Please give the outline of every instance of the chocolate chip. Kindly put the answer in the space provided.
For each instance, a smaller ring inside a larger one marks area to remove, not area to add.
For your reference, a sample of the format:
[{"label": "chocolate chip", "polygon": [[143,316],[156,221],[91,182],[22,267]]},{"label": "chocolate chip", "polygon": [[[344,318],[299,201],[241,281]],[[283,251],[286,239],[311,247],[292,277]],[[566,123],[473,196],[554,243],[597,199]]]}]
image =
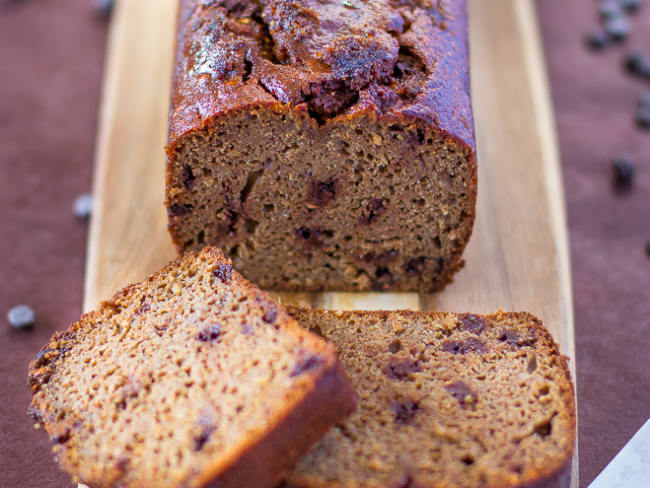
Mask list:
[{"label": "chocolate chip", "polygon": [[308,227],[301,227],[295,230],[296,237],[308,248],[318,248],[323,246],[323,243],[320,238],[322,234],[320,230],[307,228]]},{"label": "chocolate chip", "polygon": [[586,34],[585,39],[585,44],[591,49],[595,51],[599,51],[604,49],[610,45],[610,40],[607,34],[601,30],[597,30]]},{"label": "chocolate chip", "polygon": [[650,240],[649,240],[646,242],[645,249],[646,256],[650,258]]},{"label": "chocolate chip", "polygon": [[445,390],[459,402],[464,409],[469,398],[469,403],[475,403],[477,399],[476,394],[470,389],[468,385],[461,381],[457,381],[453,383],[445,386]]},{"label": "chocolate chip", "polygon": [[80,219],[89,219],[92,213],[93,207],[93,198],[91,194],[82,194],[75,199],[73,206],[73,211],[75,216]]},{"label": "chocolate chip", "polygon": [[252,331],[252,327],[247,323],[243,323],[241,329],[242,334],[247,335],[252,335],[253,329]]},{"label": "chocolate chip", "polygon": [[614,16],[607,19],[604,23],[604,27],[605,31],[613,41],[622,41],[628,37],[630,29],[628,20],[623,16]]},{"label": "chocolate chip", "polygon": [[373,290],[380,291],[386,290],[392,286],[394,282],[393,276],[390,270],[386,267],[378,267],[375,273],[375,277],[372,281],[372,286]]},{"label": "chocolate chip", "polygon": [[520,334],[520,333],[512,329],[503,329],[499,337],[499,341],[507,343],[515,348],[520,348],[526,346],[531,346],[536,342],[537,338],[536,332],[533,330],[529,330],[527,335],[523,337]]},{"label": "chocolate chip", "polygon": [[511,345],[517,345],[521,339],[520,334],[516,331],[511,329],[504,329],[501,334],[499,338],[500,342],[506,342]]},{"label": "chocolate chip", "polygon": [[214,272],[214,276],[219,279],[223,283],[228,283],[232,277],[232,273],[233,271],[232,266],[228,263],[219,263],[216,268]]},{"label": "chocolate chip", "polygon": [[322,182],[314,182],[310,190],[309,199],[312,204],[318,207],[322,207],[335,198],[337,191],[337,180],[330,180]]},{"label": "chocolate chip", "polygon": [[638,51],[633,51],[626,53],[623,59],[623,66],[626,71],[632,74],[640,74],[646,61],[642,53]]},{"label": "chocolate chip", "polygon": [[471,314],[464,314],[460,316],[461,324],[461,329],[475,334],[480,335],[487,326],[485,320],[481,317],[477,315]]},{"label": "chocolate chip", "polygon": [[59,444],[64,444],[70,439],[71,435],[71,429],[68,427],[64,427],[60,428],[57,428],[51,437],[52,442]]},{"label": "chocolate chip", "polygon": [[370,224],[385,212],[385,206],[382,199],[378,198],[371,198],[361,218],[361,222],[368,224]]},{"label": "chocolate chip", "polygon": [[406,264],[404,269],[407,274],[415,274],[420,275],[424,270],[426,264],[428,260],[428,258],[424,256],[422,256],[409,260]]},{"label": "chocolate chip", "polygon": [[527,367],[528,374],[529,373],[533,373],[537,368],[537,361],[536,356],[532,356],[529,361]]},{"label": "chocolate chip", "polygon": [[190,165],[187,164],[183,166],[182,177],[183,184],[187,190],[192,190],[195,184],[195,176]]},{"label": "chocolate chip", "polygon": [[401,342],[397,338],[390,343],[389,347],[389,351],[394,354],[400,351],[402,348]]},{"label": "chocolate chip", "polygon": [[113,10],[115,2],[114,0],[92,0],[92,4],[97,14],[103,17],[109,17]]},{"label": "chocolate chip", "polygon": [[451,352],[454,354],[465,354],[470,352],[475,353],[487,353],[487,348],[484,343],[480,340],[475,338],[469,338],[463,341],[445,341],[442,346],[442,350],[445,352]]},{"label": "chocolate chip", "polygon": [[299,361],[291,372],[289,377],[294,377],[302,374],[316,367],[323,362],[322,356],[317,355],[313,355]]},{"label": "chocolate chip", "polygon": [[222,333],[221,326],[218,324],[208,326],[196,334],[196,340],[203,342],[211,342],[217,340]]},{"label": "chocolate chip", "polygon": [[199,451],[202,449],[209,439],[211,435],[217,428],[210,422],[205,419],[199,421],[202,428],[198,436],[194,437],[194,450]]},{"label": "chocolate chip", "polygon": [[607,19],[621,17],[623,13],[621,6],[618,0],[600,0],[598,3],[598,12],[602,19]]},{"label": "chocolate chip", "polygon": [[11,326],[20,330],[26,330],[31,328],[35,321],[35,313],[33,309],[26,305],[16,305],[9,310],[7,314],[7,319]]},{"label": "chocolate chip", "polygon": [[385,367],[384,372],[388,378],[395,379],[402,381],[408,379],[411,373],[421,372],[421,369],[417,361],[410,359],[406,359],[398,360],[393,360]]},{"label": "chocolate chip", "polygon": [[405,424],[410,424],[417,413],[420,409],[419,404],[411,400],[406,400],[408,401],[393,403],[391,406],[391,410],[393,411],[395,422]]},{"label": "chocolate chip", "polygon": [[379,254],[376,254],[373,252],[366,253],[363,257],[364,261],[381,266],[385,266],[392,262],[396,260],[399,255],[398,251],[394,249],[390,249]]},{"label": "chocolate chip", "polygon": [[274,308],[270,308],[272,309],[267,310],[264,315],[263,317],[263,321],[270,324],[275,322],[277,318],[277,310]]},{"label": "chocolate chip", "polygon": [[635,169],[635,165],[633,161],[627,158],[618,158],[612,161],[612,170],[615,188],[619,190],[628,190],[633,184],[636,170]]},{"label": "chocolate chip", "polygon": [[173,203],[170,207],[168,211],[169,215],[176,217],[184,216],[192,212],[193,208],[192,204],[186,204],[180,205],[182,204]]},{"label": "chocolate chip", "polygon": [[620,0],[620,4],[626,12],[631,13],[636,13],[643,3],[643,0]]}]

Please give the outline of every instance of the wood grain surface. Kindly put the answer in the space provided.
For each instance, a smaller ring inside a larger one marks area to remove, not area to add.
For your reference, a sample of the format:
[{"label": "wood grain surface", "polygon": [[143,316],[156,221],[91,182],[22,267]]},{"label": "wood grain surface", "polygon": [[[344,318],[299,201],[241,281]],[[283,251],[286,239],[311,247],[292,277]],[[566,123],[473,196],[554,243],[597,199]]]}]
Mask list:
[{"label": "wood grain surface", "polygon": [[[466,266],[441,294],[379,293],[276,293],[280,302],[333,309],[409,309],[454,311],[458,312],[529,311],[542,319],[566,355],[574,359],[574,328],[564,199],[544,62],[532,0],[469,0],[472,91],[479,162],[479,191],[475,230],[465,253]],[[167,118],[175,36],[177,0],[123,0],[118,2],[110,33],[98,137],[94,186],[95,204],[88,245],[84,306],[87,311],[122,287],[139,280],[174,258],[174,250],[166,230],[166,215],[163,205]],[[571,487],[578,487],[576,451]],[[575,360],[569,363],[575,380]]]}]

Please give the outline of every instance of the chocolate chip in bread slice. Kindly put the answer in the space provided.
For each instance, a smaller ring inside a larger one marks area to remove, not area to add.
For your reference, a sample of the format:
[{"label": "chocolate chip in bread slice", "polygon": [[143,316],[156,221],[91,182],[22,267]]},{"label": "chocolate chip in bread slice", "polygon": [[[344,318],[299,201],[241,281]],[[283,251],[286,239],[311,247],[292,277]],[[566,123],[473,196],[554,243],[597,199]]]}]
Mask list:
[{"label": "chocolate chip in bread slice", "polygon": [[220,486],[271,486],[334,423],[341,420],[354,406],[355,396],[337,360],[334,348],[318,337],[302,329],[269,296],[242,278],[217,249],[208,248],[172,263],[138,284],[129,286],[50,340],[29,366],[29,381],[33,394],[30,413],[52,438],[55,454],[64,470],[91,487],[112,486],[201,487],[214,480]]},{"label": "chocolate chip in bread slice", "polygon": [[566,362],[550,335],[538,320],[526,313],[499,313],[485,316],[462,314],[406,312],[333,312],[290,309],[289,313],[300,323],[334,343],[360,398],[358,410],[337,425],[300,461],[286,481],[290,487],[331,488],[391,487],[450,488],[567,487],[575,436],[574,392]]}]

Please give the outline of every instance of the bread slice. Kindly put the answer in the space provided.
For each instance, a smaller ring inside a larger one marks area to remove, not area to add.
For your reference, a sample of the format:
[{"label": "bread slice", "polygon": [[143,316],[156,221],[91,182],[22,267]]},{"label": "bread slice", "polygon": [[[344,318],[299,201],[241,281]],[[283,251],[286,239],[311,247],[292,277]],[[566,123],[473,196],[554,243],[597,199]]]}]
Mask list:
[{"label": "bread slice", "polygon": [[288,479],[288,486],[316,488],[354,487],[465,488],[555,487],[567,486],[575,435],[574,393],[566,361],[549,334],[535,317],[525,313],[500,313],[484,316],[461,314],[402,312],[331,312],[290,309],[289,313],[304,326],[318,333],[335,344],[360,398],[359,410],[331,430],[299,463]]},{"label": "bread slice", "polygon": [[373,290],[432,291],[443,288],[463,264],[461,256],[473,228],[477,189],[474,129],[470,96],[466,1],[324,0],[181,0],[169,125],[166,201],[170,232],[180,254],[209,244],[220,246],[243,275],[263,288],[300,291],[342,291]]},{"label": "bread slice", "polygon": [[354,406],[354,395],[330,345],[299,327],[269,296],[243,279],[217,249],[208,248],[172,263],[140,283],[126,288],[63,332],[55,334],[30,365],[29,380],[33,393],[30,411],[34,419],[46,430],[54,443],[54,451],[62,467],[76,479],[94,487],[198,487],[215,480],[219,486],[238,487],[250,486],[269,487],[335,422],[341,420]]}]

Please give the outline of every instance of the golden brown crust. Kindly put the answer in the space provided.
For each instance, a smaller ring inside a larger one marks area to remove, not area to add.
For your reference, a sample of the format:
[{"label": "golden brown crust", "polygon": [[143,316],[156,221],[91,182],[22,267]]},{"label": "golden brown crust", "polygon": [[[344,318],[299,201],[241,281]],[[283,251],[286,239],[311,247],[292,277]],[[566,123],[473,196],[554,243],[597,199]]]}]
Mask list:
[{"label": "golden brown crust", "polygon": [[[479,388],[473,376],[485,374],[479,363],[484,354],[490,364],[503,354],[512,356],[508,367],[516,368],[517,361],[524,361],[523,374],[513,371],[512,381],[541,384],[547,396],[541,401],[555,410],[551,417],[554,427],[540,433],[547,439],[555,438],[546,451],[529,443],[527,455],[512,451],[500,461],[504,466],[495,465],[479,485],[485,488],[565,488],[569,485],[575,435],[575,398],[566,357],[560,354],[557,345],[539,320],[527,313],[500,313],[483,316],[405,311],[335,312],[289,308],[289,312],[303,325],[319,332],[336,345],[341,359],[358,391],[361,401],[358,411],[340,425],[347,434],[343,437],[329,434],[301,460],[296,470],[288,478],[287,487],[314,488],[389,486],[445,487],[478,486],[478,479],[450,478],[452,458],[445,457],[445,453],[455,452],[459,460],[467,448],[444,446],[438,468],[418,468],[382,457],[381,437],[376,430],[374,442],[378,445],[368,450],[363,447],[364,431],[359,425],[371,424],[375,417],[386,421],[379,398],[384,396],[403,395],[407,383],[400,381],[384,383],[384,387],[378,387],[371,372],[372,363],[386,361],[382,346],[386,329],[394,328],[397,347],[392,352],[413,347],[420,341],[426,343],[424,355],[438,357],[436,350],[458,351],[445,360],[419,359],[432,368],[439,368],[445,363],[438,382],[458,375],[473,388]],[[401,412],[401,421],[419,413],[422,422],[435,421],[445,425],[445,415],[451,415],[460,426],[460,431],[442,429],[447,435],[463,437],[462,425],[466,406],[462,402],[463,396],[479,402],[472,422],[474,427],[487,420],[482,417],[489,402],[489,392],[484,389],[473,392],[461,383],[452,383],[450,392],[464,405],[456,412],[439,409],[444,399],[432,403],[438,406],[434,412],[429,411],[430,404],[421,403]],[[492,454],[490,467],[499,460],[499,452],[490,452],[491,438],[482,440],[486,452],[472,455],[472,468],[481,466],[481,457]],[[437,396],[435,388],[429,391],[419,369],[411,368],[410,381],[422,384],[419,396]],[[351,438],[358,457],[352,462],[346,461],[347,468],[341,468],[338,451],[346,452]],[[499,425],[498,414],[489,422],[495,430],[517,439],[515,426]],[[398,430],[390,436],[390,449],[410,451],[412,445],[405,445]],[[383,462],[370,460],[369,465],[373,467],[362,476],[363,482],[359,482],[359,470],[368,461],[364,456],[369,452],[375,453]],[[519,473],[506,470],[509,455],[520,460],[528,458],[529,465],[516,466]],[[405,436],[415,443],[417,452],[426,451],[429,446],[416,439],[414,432]],[[516,411],[515,401],[526,398],[526,389],[522,387],[521,397],[509,397],[509,407]],[[527,374],[542,367],[550,382]],[[316,466],[329,462],[326,478]],[[433,330],[446,331],[437,339],[431,339]],[[467,361],[467,365],[455,370],[454,361]],[[472,472],[465,467],[455,474],[459,476]],[[454,349],[444,347],[444,342],[456,344]],[[358,357],[367,358],[368,364],[360,364]],[[341,472],[350,474],[348,479],[341,479]],[[414,357],[423,358],[423,352],[417,352]],[[431,478],[433,471],[437,482],[432,484]],[[389,422],[382,429],[393,429]],[[398,377],[405,380],[404,373],[398,372]],[[362,424],[357,424],[360,417],[366,418]],[[526,358],[536,358],[532,363]],[[467,378],[462,374],[465,367]]]},{"label": "golden brown crust", "polygon": [[[233,486],[257,472],[259,486],[272,486],[306,449],[355,406],[354,395],[330,345],[299,328],[293,319],[267,295],[239,276],[219,250],[207,247],[203,252],[178,259],[139,284],[128,286],[63,332],[57,333],[29,365],[29,383],[34,394],[28,413],[51,437],[58,460],[65,471],[91,486],[141,486],[145,482],[159,486],[200,487],[213,480],[219,486]],[[233,385],[228,378],[230,374],[247,379]],[[272,461],[271,452],[283,461]],[[181,458],[173,457],[177,449]]]}]

